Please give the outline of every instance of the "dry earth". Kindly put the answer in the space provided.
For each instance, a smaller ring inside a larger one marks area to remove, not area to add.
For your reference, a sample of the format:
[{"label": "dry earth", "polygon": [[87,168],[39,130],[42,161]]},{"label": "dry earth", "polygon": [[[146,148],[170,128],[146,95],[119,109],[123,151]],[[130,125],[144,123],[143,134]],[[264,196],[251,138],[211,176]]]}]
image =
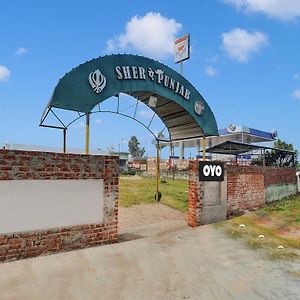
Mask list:
[{"label": "dry earth", "polygon": [[0,264],[0,300],[13,299],[52,299],[107,299],[111,300],[128,299],[132,300],[151,299],[193,299],[197,300],[222,299],[287,299],[295,300],[300,299],[300,264],[293,262],[277,262],[268,260],[259,252],[248,248],[242,242],[231,239],[212,225],[195,228],[186,227],[184,216],[179,213],[159,205],[152,206],[135,207],[131,210],[121,209],[120,213],[121,233],[126,234],[133,234],[146,237],[122,243],[24,260],[11,263]]}]

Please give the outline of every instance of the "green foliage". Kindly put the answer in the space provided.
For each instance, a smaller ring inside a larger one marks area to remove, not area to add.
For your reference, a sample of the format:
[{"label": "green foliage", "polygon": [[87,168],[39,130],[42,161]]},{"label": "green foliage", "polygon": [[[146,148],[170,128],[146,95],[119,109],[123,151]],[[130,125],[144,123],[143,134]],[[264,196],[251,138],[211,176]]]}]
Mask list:
[{"label": "green foliage", "polygon": [[[299,260],[300,240],[297,235],[282,234],[300,230],[300,195],[297,196],[292,196],[282,200],[276,201],[253,213],[248,214],[217,224],[218,228],[222,228],[231,238],[245,241],[247,245],[253,249],[260,249],[265,252],[270,259],[291,260]],[[245,224],[245,228],[241,228],[239,224]],[[264,238],[258,238],[259,235],[264,235]],[[283,246],[283,249],[278,249],[279,245]]]},{"label": "green foliage", "polygon": [[137,173],[133,170],[125,171],[122,170],[120,173],[120,174],[125,176],[128,175],[132,176],[136,174]]},{"label": "green foliage", "polygon": [[[286,152],[273,150],[269,151],[266,151],[265,156],[265,164],[266,166],[287,167],[291,167],[295,165],[297,166],[298,165],[297,158],[297,152],[294,148],[292,144],[289,144],[279,139],[273,144],[275,149],[291,151],[295,152],[295,154]],[[254,165],[263,165],[263,158],[261,157],[257,157],[259,158],[252,159],[251,164]]]},{"label": "green foliage", "polygon": [[145,152],[145,148],[143,146],[142,148],[138,145],[141,145],[136,136],[132,136],[129,141],[128,144],[129,153],[134,157],[139,158],[144,156]]},{"label": "green foliage", "polygon": [[[280,223],[276,222],[280,228],[287,226],[300,226],[300,196],[292,196],[275,202],[274,202],[261,209],[259,212],[262,214],[264,214],[269,216],[280,217]],[[255,214],[259,217],[263,217],[261,216],[256,212]]]},{"label": "green foliage", "polygon": [[[119,196],[119,204],[124,207],[129,207],[133,205],[146,204],[154,203],[154,197],[156,190],[156,179],[152,178],[152,179],[140,177],[134,178],[136,177],[127,178],[129,177],[120,177]],[[174,181],[168,181],[164,183],[159,185],[159,191],[163,194],[160,202],[173,208],[183,212],[187,212],[188,208],[188,195],[187,191],[188,187],[188,180],[176,180]]]}]

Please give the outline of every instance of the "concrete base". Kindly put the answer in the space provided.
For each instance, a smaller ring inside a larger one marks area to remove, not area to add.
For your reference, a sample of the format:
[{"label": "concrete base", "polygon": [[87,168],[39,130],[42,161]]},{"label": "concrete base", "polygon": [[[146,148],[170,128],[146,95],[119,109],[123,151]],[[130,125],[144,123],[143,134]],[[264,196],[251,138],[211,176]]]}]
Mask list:
[{"label": "concrete base", "polygon": [[294,195],[297,193],[297,185],[295,184],[289,183],[291,184],[286,183],[288,184],[277,184],[266,187],[266,203],[270,203],[284,198],[289,196]]},{"label": "concrete base", "polygon": [[205,225],[217,222],[224,221],[227,219],[226,210],[226,205],[220,205],[216,206],[206,207],[203,209],[203,213],[200,217],[201,224]]},{"label": "concrete base", "polygon": [[[203,191],[203,208],[202,212],[200,216],[200,224],[208,224],[220,221],[224,221],[227,217],[226,210],[227,188],[227,178],[222,182],[201,182],[202,187]],[[227,177],[227,175],[224,176]]]}]

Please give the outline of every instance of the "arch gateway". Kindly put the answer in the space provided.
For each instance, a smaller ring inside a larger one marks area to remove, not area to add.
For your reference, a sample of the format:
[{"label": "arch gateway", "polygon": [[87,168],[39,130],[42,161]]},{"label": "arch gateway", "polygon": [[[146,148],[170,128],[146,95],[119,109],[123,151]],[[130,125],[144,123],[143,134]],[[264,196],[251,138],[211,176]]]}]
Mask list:
[{"label": "arch gateway", "polygon": [[[168,131],[168,141],[181,140],[218,134],[215,118],[208,104],[190,82],[170,68],[152,59],[134,55],[110,55],[91,60],[73,69],[59,80],[41,118],[40,125],[45,127],[62,129],[64,138],[64,153],[55,153],[4,149],[0,149],[0,190],[1,194],[0,205],[0,261],[6,261],[69,250],[85,248],[118,241],[118,196],[119,172],[118,157],[94,155],[66,154],[66,135],[68,127],[79,118],[86,117],[86,154],[89,154],[89,121],[91,113],[102,112],[100,103],[115,95],[119,104],[121,92],[136,98],[136,107],[134,115],[127,116],[134,120],[138,104],[142,102],[153,111],[153,115],[160,118]],[[60,117],[60,110],[73,111],[76,116],[70,123]],[[150,125],[142,124],[153,134]],[[156,195],[158,196],[158,175]],[[123,115],[118,109],[115,113]],[[156,136],[157,144],[161,140]]]},{"label": "arch gateway", "polygon": [[[110,55],[94,59],[78,66],[61,78],[55,88],[52,96],[43,113],[40,124],[42,126],[59,128],[65,131],[71,123],[66,124],[55,114],[54,109],[74,111],[79,113],[81,118],[84,114],[88,120],[90,113],[101,112],[100,104],[108,98],[124,93],[133,97],[146,105],[161,119],[169,133],[169,142],[207,136],[218,135],[216,120],[209,106],[202,96],[189,81],[172,69],[165,65],[152,59],[140,56],[124,54],[125,55]],[[59,121],[59,126],[47,123],[47,117],[52,113]],[[85,146],[88,154],[88,145]],[[131,118],[136,119],[134,114]]]},{"label": "arch gateway", "polygon": [[[124,93],[137,99],[137,103],[142,102],[153,111],[152,121],[155,115],[160,118],[168,132],[169,140],[161,139],[153,133],[150,127],[151,121],[148,125],[141,124],[150,131],[157,141],[156,176],[156,192],[155,197],[159,199],[161,195],[159,191],[159,141],[183,141],[189,139],[218,135],[217,124],[214,115],[206,101],[190,82],[171,68],[155,60],[141,56],[126,54],[122,55],[110,55],[94,59],[78,66],[61,78],[55,88],[52,96],[41,118],[40,126],[63,129],[64,153],[66,152],[66,132],[68,127],[79,118],[86,116],[86,139],[85,152],[89,155],[89,126],[91,113],[102,112],[100,105],[105,100],[114,96],[118,97],[118,107],[115,113],[123,115],[119,110],[120,93]],[[80,115],[67,125],[54,113],[54,109],[74,111]],[[47,124],[47,117],[52,113],[62,126]],[[124,115],[137,121],[136,116],[136,108],[133,116]]]},{"label": "arch gateway", "polygon": [[[113,156],[88,155],[0,149],[0,262],[58,252],[95,246],[118,241],[118,210],[119,166],[118,157]],[[60,79],[42,116],[40,126],[61,129],[64,134],[64,152],[66,152],[66,133],[69,126],[78,118],[86,117],[86,153],[88,153],[89,122],[90,114],[103,111],[100,104],[108,98],[116,96],[119,104],[120,99],[119,94],[124,93],[136,98],[136,107],[141,102],[148,106],[163,122],[169,134],[169,141],[181,141],[192,138],[218,135],[215,117],[207,103],[189,81],[167,66],[148,58],[131,55],[111,55],[91,60],[75,68]],[[224,166],[222,162],[189,161],[188,213],[188,225],[196,226],[226,219],[227,215],[234,215],[243,211],[255,209],[283,197],[296,193],[297,186],[294,168],[255,167],[241,166]],[[78,116],[69,123],[59,117],[58,110],[72,110]],[[51,115],[56,119],[59,125],[50,123]],[[159,195],[157,175],[156,195]],[[149,125],[143,125],[153,134]],[[124,115],[117,109],[116,114]],[[135,113],[130,118],[135,120]],[[157,143],[161,142],[156,135]]]}]

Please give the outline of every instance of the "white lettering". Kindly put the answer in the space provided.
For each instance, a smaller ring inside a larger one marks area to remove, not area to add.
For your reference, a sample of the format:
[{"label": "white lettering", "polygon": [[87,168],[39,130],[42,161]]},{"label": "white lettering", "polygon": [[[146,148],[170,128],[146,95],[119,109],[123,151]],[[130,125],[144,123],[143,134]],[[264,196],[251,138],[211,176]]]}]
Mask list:
[{"label": "white lettering", "polygon": [[162,81],[164,77],[164,72],[162,70],[158,69],[154,72],[157,74],[157,83],[159,83],[159,85]]},{"label": "white lettering", "polygon": [[136,66],[132,66],[132,78],[135,79],[139,79],[138,76],[138,70]]},{"label": "white lettering", "polygon": [[176,82],[175,94],[176,93],[178,93],[180,85],[179,82]]},{"label": "white lettering", "polygon": [[210,170],[209,165],[205,165],[203,168],[203,175],[207,177],[208,176],[210,175]]},{"label": "white lettering", "polygon": [[130,71],[129,66],[123,66],[122,68],[124,76],[124,79],[131,79]]},{"label": "white lettering", "polygon": [[212,176],[215,176],[215,172],[216,166],[214,165],[210,165],[210,172]]},{"label": "white lettering", "polygon": [[145,80],[146,79],[145,74],[145,69],[143,67],[139,67],[139,77],[140,79],[144,79]]},{"label": "white lettering", "polygon": [[175,90],[175,80],[176,79],[170,78],[170,83],[169,87],[171,90]]},{"label": "white lettering", "polygon": [[153,82],[154,79],[154,70],[153,72],[152,68],[148,68],[148,75]]},{"label": "white lettering", "polygon": [[179,92],[180,95],[183,96],[184,96],[184,86],[181,86]]},{"label": "white lettering", "polygon": [[190,91],[187,89],[186,88],[184,98],[187,100],[189,100],[190,95]]},{"label": "white lettering", "polygon": [[121,71],[121,67],[120,66],[116,66],[115,70],[117,74],[117,79],[119,79],[119,80],[123,78]]},{"label": "white lettering", "polygon": [[169,77],[165,75],[164,82],[164,86],[167,87],[168,87],[170,78]]},{"label": "white lettering", "polygon": [[215,174],[216,172],[216,176],[220,177],[222,174],[222,170],[221,166],[217,166],[216,169]]},{"label": "white lettering", "polygon": [[146,71],[144,67],[136,66],[116,66],[115,69],[116,75],[118,80],[123,80],[136,79],[145,80],[147,79],[156,80],[157,84],[161,84],[165,87],[173,91],[183,97],[184,99],[189,100],[191,92],[183,85],[179,82],[169,76],[165,75],[164,70],[160,69],[153,70],[152,68],[148,68]]}]

